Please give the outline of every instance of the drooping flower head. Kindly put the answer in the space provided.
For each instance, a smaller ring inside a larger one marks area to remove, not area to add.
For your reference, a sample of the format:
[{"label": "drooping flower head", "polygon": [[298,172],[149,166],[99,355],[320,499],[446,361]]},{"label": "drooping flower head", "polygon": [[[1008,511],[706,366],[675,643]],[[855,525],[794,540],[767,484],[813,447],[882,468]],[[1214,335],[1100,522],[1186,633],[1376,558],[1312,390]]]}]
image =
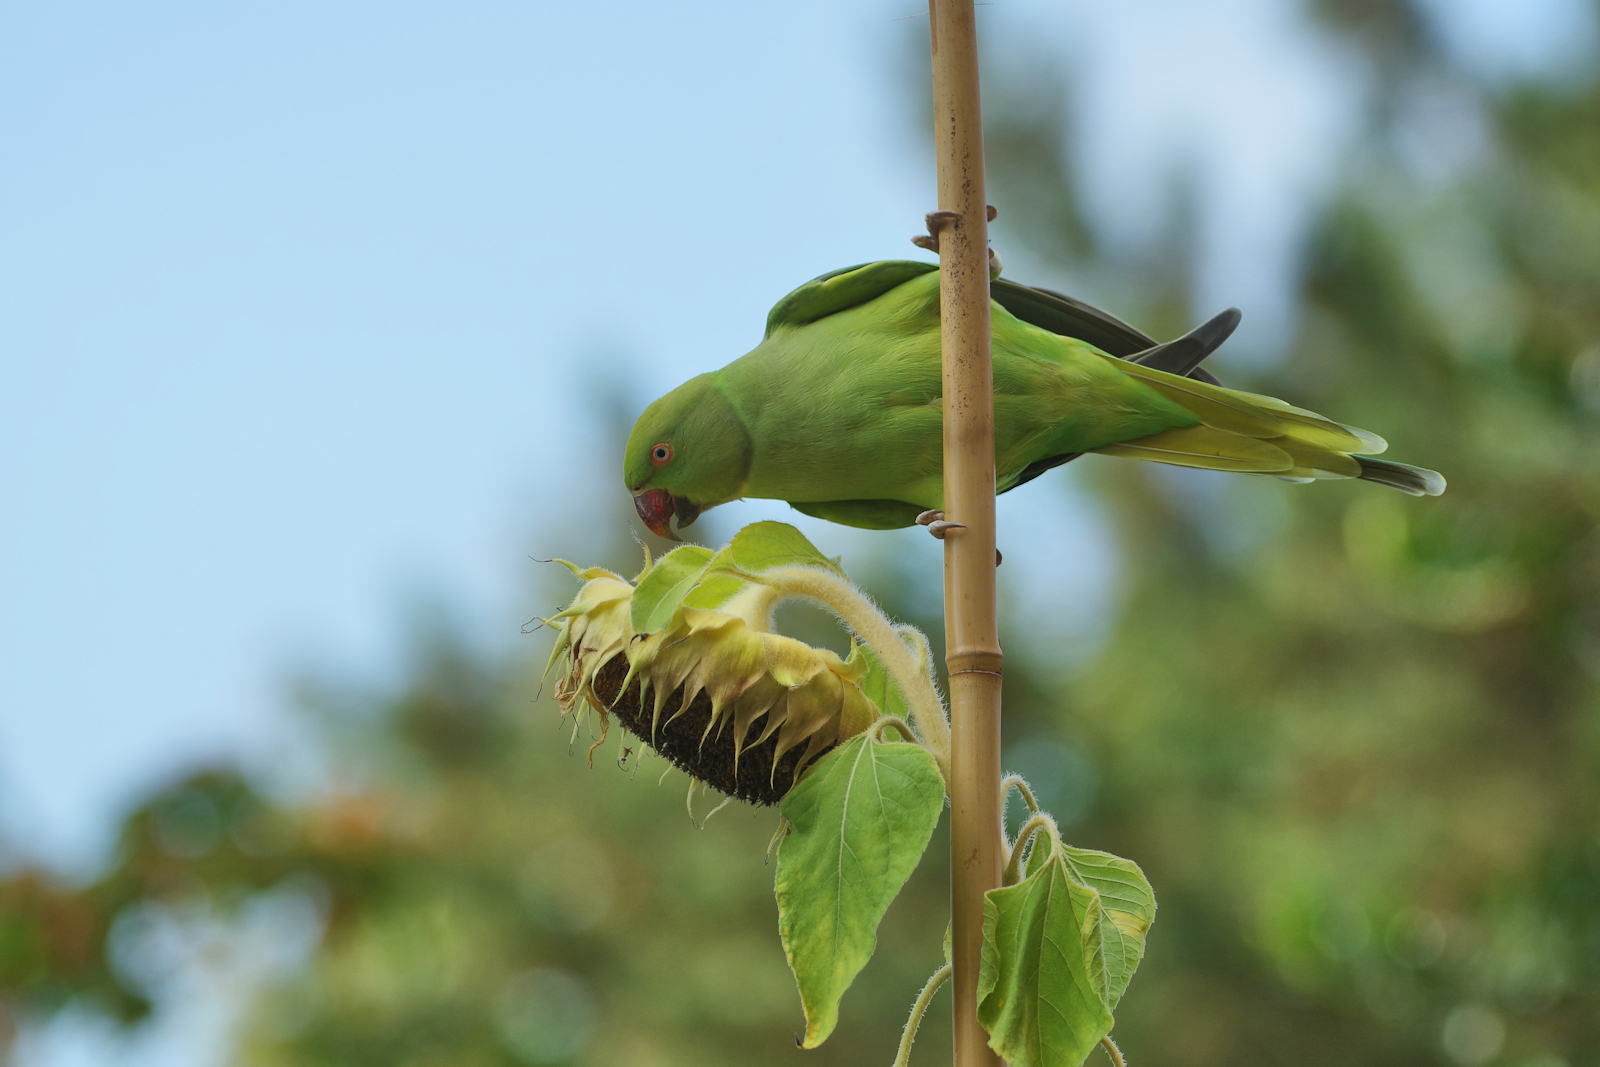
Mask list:
[{"label": "drooping flower head", "polygon": [[[781,583],[765,584],[762,577],[799,568],[816,570],[848,588],[836,563],[819,554],[792,526],[760,522],[744,530],[723,553],[686,545],[647,565],[632,584],[608,570],[571,568],[585,583],[570,606],[550,621],[560,626],[547,674],[564,656],[567,665],[555,688],[564,715],[597,715],[603,728],[614,713],[626,729],[691,775],[732,796],[755,803],[776,804],[808,765],[835,745],[864,731],[883,714],[901,715],[906,705],[877,655],[858,644],[847,659],[769,630],[772,610],[785,593]],[[896,645],[905,639],[892,629]]]}]

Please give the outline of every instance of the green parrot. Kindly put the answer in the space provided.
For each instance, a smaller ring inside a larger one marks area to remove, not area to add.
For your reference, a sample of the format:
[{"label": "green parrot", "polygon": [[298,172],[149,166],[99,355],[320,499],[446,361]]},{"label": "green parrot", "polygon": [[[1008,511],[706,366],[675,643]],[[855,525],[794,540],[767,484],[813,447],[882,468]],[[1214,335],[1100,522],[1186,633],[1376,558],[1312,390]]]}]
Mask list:
[{"label": "green parrot", "polygon": [[[744,497],[781,499],[805,514],[869,530],[910,526],[921,513],[942,509],[942,375],[937,266],[917,261],[881,261],[825,274],[787,295],[771,310],[762,343],[721,370],[699,375],[648,406],[636,422],[627,444],[623,473],[641,519],[656,534],[677,540],[670,521],[686,526],[707,508]],[[991,284],[997,492],[1008,491],[1085,452],[1304,481],[1320,478],[1359,478],[1418,495],[1439,495],[1446,483],[1437,472],[1368,457],[1387,448],[1383,439],[1272,398],[1224,388],[1197,364],[1230,334],[1240,315],[1232,308],[1178,341],[1161,345],[1111,316],[1064,295],[995,278]]]}]

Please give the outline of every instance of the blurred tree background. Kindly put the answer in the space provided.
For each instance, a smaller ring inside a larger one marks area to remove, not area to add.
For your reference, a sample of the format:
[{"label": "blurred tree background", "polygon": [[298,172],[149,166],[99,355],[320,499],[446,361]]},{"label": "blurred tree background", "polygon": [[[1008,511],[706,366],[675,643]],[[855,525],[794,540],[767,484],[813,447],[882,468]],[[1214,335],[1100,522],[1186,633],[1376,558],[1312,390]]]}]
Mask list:
[{"label": "blurred tree background", "polygon": [[[1074,841],[1140,861],[1162,902],[1147,959],[1121,1010],[1116,1033],[1133,1063],[1184,1065],[1366,1063],[1600,1067],[1600,693],[1600,435],[1600,79],[1490,81],[1453,61],[1420,10],[1400,0],[1320,0],[1317,25],[1363,58],[1375,84],[1365,132],[1305,248],[1296,333],[1280,361],[1221,369],[1226,379],[1385,433],[1398,457],[1444,471],[1451,491],[1423,502],[1355,483],[1300,487],[1090,458],[1074,473],[1105,501],[1123,551],[1115,614],[1094,654],[1078,659],[1011,652],[1007,674],[1008,758],[1040,784]],[[939,842],[886,921],[877,957],[847,997],[839,1032],[818,1052],[793,1050],[800,1010],[778,943],[766,849],[777,815],[731,806],[697,830],[684,810],[685,778],[648,756],[622,770],[615,736],[587,771],[537,681],[547,640],[532,638],[516,663],[488,662],[438,634],[419,638],[413,677],[390,693],[306,687],[336,789],[313,802],[286,802],[223,770],[173,784],[128,818],[113,868],[86,887],[15,869],[0,882],[0,1034],[68,1007],[138,1021],[162,989],[187,930],[251,925],[306,956],[253,990],[240,1023],[239,1063],[292,1065],[887,1063],[914,992],[939,961],[947,878]],[[992,198],[1002,209],[996,237],[1094,283],[1114,311],[1163,337],[1194,324],[1193,219],[1179,209],[1162,245],[1135,255],[1100,247],[1076,199],[1065,105],[1024,68],[990,61]],[[939,635],[917,576],[884,557],[845,563],[889,610]],[[631,568],[626,509],[588,517],[597,544],[584,561]],[[948,1062],[947,1003],[923,1030],[915,1062]],[[548,612],[571,592],[555,574],[529,611]]]}]

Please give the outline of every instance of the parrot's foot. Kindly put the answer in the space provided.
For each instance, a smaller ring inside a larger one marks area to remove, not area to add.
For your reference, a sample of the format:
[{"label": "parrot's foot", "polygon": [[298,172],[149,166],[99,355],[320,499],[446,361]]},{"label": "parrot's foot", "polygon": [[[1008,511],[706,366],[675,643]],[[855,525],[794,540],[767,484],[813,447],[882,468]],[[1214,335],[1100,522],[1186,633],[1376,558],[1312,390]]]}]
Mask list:
[{"label": "parrot's foot", "polygon": [[928,231],[936,243],[942,230],[945,226],[959,223],[961,217],[959,213],[951,211],[939,210],[925,214],[925,224]]},{"label": "parrot's foot", "polygon": [[[964,525],[945,521],[943,512],[939,510],[928,510],[919,514],[915,520],[918,524],[926,526],[931,534],[942,541],[950,531],[965,529]],[[1000,566],[1003,562],[1002,552],[996,548],[996,567]]]},{"label": "parrot's foot", "polygon": [[[928,235],[917,235],[911,238],[912,244],[938,254],[940,250],[940,230],[948,223],[958,222],[961,218],[958,213],[947,211],[934,211],[925,216]],[[989,273],[992,280],[1000,275],[1004,265],[991,247],[988,251],[989,263]],[[999,211],[992,205],[986,205],[986,219],[991,222],[997,217]]]},{"label": "parrot's foot", "polygon": [[965,529],[965,525],[944,521],[944,513],[940,510],[927,510],[918,515],[915,521],[919,524],[925,526],[934,537],[943,540],[951,530],[958,530]]},{"label": "parrot's foot", "polygon": [[[957,212],[939,210],[925,214],[925,219],[928,235],[916,235],[911,239],[913,244],[937,253],[939,249],[940,232],[945,225],[959,222],[961,217]],[[997,216],[997,209],[990,205],[986,211],[986,218],[992,222]]]},{"label": "parrot's foot", "polygon": [[925,215],[925,223],[928,231],[928,235],[917,235],[912,238],[912,243],[935,253],[940,252],[940,232],[945,225],[959,222],[960,217],[959,213],[948,211],[934,211]]}]

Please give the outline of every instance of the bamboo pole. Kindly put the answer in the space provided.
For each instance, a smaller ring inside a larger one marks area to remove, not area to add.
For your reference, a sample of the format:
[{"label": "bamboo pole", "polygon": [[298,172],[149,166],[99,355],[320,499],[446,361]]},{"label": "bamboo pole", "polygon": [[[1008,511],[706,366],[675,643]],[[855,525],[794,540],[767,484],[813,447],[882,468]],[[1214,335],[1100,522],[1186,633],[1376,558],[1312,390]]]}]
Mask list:
[{"label": "bamboo pole", "polygon": [[984,892],[1001,885],[1003,834],[1000,788],[1000,658],[995,607],[994,436],[986,202],[974,0],[929,0],[939,212],[935,225],[939,242],[943,370],[944,519],[965,528],[948,530],[945,537],[945,610],[952,721],[951,823],[955,1067],[992,1067],[999,1063],[977,1018],[976,990],[981,957]]}]

